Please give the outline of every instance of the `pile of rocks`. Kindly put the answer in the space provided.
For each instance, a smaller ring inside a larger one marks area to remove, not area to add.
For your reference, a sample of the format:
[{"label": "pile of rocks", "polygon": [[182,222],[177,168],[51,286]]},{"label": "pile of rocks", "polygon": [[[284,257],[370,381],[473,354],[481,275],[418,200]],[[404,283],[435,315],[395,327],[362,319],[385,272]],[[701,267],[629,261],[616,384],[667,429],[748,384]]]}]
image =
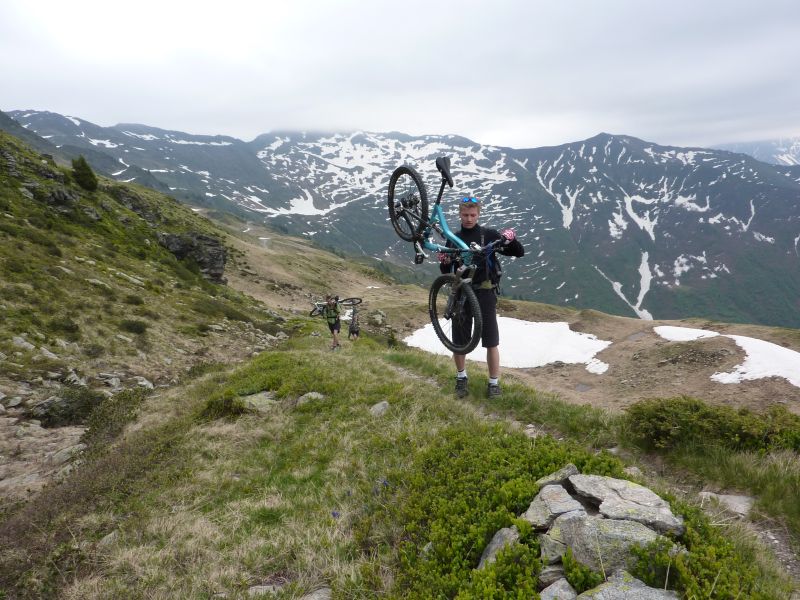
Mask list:
[{"label": "pile of rocks", "polygon": [[[544,568],[540,576],[541,598],[642,598],[678,598],[674,592],[650,588],[626,572],[632,565],[631,547],[635,544],[645,545],[669,533],[679,537],[684,531],[682,518],[675,516],[666,502],[649,489],[629,481],[600,476],[580,474],[575,466],[570,464],[559,471],[538,481],[540,491],[520,518],[529,522],[538,534]],[[595,571],[611,575],[603,585],[578,596],[565,579],[562,558],[569,547],[576,560]],[[482,568],[495,560],[498,552],[508,545],[518,543],[520,533],[514,526],[497,532],[483,553],[478,568]],[[685,551],[675,546],[675,552]]]}]

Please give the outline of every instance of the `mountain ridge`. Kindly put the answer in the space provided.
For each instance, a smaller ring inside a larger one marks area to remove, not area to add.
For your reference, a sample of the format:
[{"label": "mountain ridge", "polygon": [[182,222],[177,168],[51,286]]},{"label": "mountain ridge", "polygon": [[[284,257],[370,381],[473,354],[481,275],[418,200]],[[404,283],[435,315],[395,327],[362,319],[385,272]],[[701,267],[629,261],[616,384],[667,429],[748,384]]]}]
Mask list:
[{"label": "mountain ridge", "polygon": [[[411,136],[363,132],[339,133],[270,132],[245,142],[222,136],[195,136],[137,125],[136,133],[150,139],[132,138],[119,129],[86,127],[76,138],[75,122],[54,114],[13,113],[33,129],[103,154],[111,153],[119,166],[113,177],[140,182],[145,175],[177,197],[196,205],[231,211],[245,219],[259,219],[284,232],[312,238],[320,244],[382,261],[405,263],[413,256],[407,246],[397,241],[386,221],[384,196],[390,172],[401,163],[412,163],[431,189],[438,185],[432,159],[439,154],[451,154],[458,191],[445,194],[449,217],[453,219],[452,197],[462,193],[486,198],[486,225],[516,227],[531,259],[508,264],[505,291],[515,297],[639,317],[675,318],[700,315],[726,320],[798,326],[800,275],[796,275],[800,233],[800,168],[765,164],[748,156],[720,150],[662,146],[629,136],[601,133],[587,140],[548,147],[518,150],[477,144],[460,136]],[[541,162],[541,168],[530,169],[533,160]]]}]

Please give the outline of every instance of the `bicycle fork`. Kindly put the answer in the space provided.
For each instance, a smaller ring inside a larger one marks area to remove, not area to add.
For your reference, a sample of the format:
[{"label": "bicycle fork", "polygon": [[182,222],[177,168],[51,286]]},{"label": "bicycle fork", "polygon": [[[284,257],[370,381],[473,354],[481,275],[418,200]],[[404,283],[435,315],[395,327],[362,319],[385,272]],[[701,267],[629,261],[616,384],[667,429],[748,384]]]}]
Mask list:
[{"label": "bicycle fork", "polygon": [[463,307],[466,297],[460,292],[463,285],[471,285],[472,278],[470,277],[462,279],[457,271],[455,284],[450,291],[447,302],[444,317],[449,320],[458,315],[463,313]]}]

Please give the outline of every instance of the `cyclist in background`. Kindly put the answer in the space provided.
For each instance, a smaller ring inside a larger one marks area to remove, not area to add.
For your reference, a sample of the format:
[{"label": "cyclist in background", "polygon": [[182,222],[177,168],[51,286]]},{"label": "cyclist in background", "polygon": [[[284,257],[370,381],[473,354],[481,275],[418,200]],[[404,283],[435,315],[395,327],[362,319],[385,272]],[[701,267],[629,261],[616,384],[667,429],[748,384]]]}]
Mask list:
[{"label": "cyclist in background", "polygon": [[326,320],[332,335],[332,342],[331,349],[335,350],[340,347],[338,336],[341,328],[340,316],[341,314],[341,308],[338,302],[338,296],[335,297],[330,294],[326,294],[326,303],[322,310],[322,315]]},{"label": "cyclist in background", "polygon": [[351,318],[348,329],[348,339],[355,341],[359,338],[360,332],[360,326],[359,321],[358,310],[355,306],[352,307]]},{"label": "cyclist in background", "polygon": [[[496,240],[503,240],[502,245],[496,247],[496,251],[487,255],[477,255],[475,259],[477,267],[472,282],[480,307],[482,318],[482,346],[486,348],[486,359],[489,377],[486,396],[491,399],[501,397],[501,391],[499,383],[500,366],[499,349],[499,333],[496,314],[497,295],[499,291],[499,282],[502,272],[497,253],[514,257],[521,257],[525,254],[522,244],[517,240],[513,229],[505,229],[501,232],[488,228],[481,227],[478,222],[480,217],[481,203],[479,199],[474,197],[466,197],[461,200],[459,207],[461,230],[455,234],[468,245],[474,242],[480,246],[484,246]],[[468,379],[466,371],[466,355],[452,354],[457,371],[455,392],[460,399],[468,394]],[[449,253],[439,253],[440,269],[442,273],[452,272],[455,266]],[[452,247],[449,240],[446,245]],[[459,334],[454,330],[454,336]]]}]

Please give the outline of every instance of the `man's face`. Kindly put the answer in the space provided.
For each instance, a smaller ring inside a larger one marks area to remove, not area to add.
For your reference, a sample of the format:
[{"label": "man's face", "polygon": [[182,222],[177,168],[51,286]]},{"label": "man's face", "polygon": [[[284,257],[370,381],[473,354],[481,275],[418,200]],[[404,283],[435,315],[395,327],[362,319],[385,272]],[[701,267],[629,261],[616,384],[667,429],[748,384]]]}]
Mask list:
[{"label": "man's face", "polygon": [[459,214],[462,228],[471,229],[478,223],[480,212],[479,206],[470,203],[460,205]]}]

